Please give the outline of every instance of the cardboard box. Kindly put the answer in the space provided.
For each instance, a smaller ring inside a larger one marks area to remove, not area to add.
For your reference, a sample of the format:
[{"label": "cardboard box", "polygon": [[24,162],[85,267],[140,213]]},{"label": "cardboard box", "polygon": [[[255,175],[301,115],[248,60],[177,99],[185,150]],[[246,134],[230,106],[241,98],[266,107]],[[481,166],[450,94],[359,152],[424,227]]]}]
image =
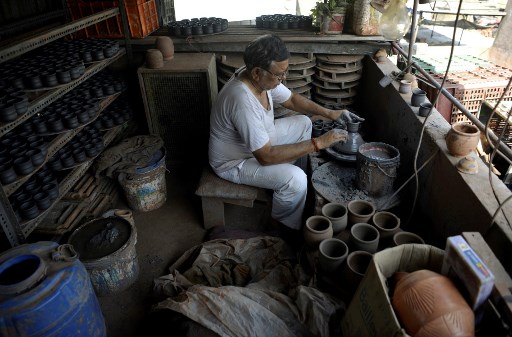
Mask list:
[{"label": "cardboard box", "polygon": [[391,304],[388,292],[387,279],[398,271],[412,272],[421,269],[428,269],[440,273],[444,257],[444,250],[428,245],[412,244],[407,244],[384,250],[375,254],[362,281],[359,285],[353,298],[342,320],[341,327],[343,337],[360,337],[391,336],[395,337],[404,336],[409,336],[401,326]]},{"label": "cardboard box", "polygon": [[487,300],[493,290],[494,282],[494,276],[482,260],[464,239],[460,234],[456,236],[448,237],[445,250],[445,256],[442,269],[442,273],[453,280],[458,280],[454,283],[460,285],[458,289],[465,288],[466,292],[460,292],[467,297],[466,299],[474,311]]}]

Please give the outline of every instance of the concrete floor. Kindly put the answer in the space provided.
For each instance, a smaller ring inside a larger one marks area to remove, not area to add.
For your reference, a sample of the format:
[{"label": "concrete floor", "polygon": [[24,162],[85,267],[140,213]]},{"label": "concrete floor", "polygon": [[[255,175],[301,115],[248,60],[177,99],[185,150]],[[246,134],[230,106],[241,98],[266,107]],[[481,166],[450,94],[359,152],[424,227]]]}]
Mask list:
[{"label": "concrete floor", "polygon": [[[108,296],[98,298],[106,321],[108,337],[125,337],[148,336],[147,332],[149,328],[145,321],[152,304],[152,287],[154,279],[168,273],[168,267],[173,263],[187,250],[203,242],[206,232],[203,227],[201,205],[200,198],[194,194],[199,176],[188,173],[171,171],[166,173],[167,191],[167,200],[163,206],[155,210],[147,212],[134,212],[134,217],[137,234],[136,250],[140,269],[138,280],[128,289],[122,292]],[[238,206],[226,206],[226,227],[250,230],[263,230],[262,226],[268,218],[268,208],[262,204],[255,204],[254,208],[249,208]],[[122,199],[115,208],[127,208],[126,203]]]}]

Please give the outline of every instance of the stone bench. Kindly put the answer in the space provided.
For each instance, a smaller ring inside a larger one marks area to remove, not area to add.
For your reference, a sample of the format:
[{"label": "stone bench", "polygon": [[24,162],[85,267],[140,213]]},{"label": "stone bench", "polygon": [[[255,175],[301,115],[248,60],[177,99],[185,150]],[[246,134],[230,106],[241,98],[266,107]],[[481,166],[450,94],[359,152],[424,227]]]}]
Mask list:
[{"label": "stone bench", "polygon": [[201,177],[197,188],[195,194],[201,197],[202,205],[204,227],[207,229],[217,226],[225,226],[224,208],[225,204],[232,204],[253,208],[255,200],[266,200],[266,193],[265,189],[255,187],[231,182],[221,178],[216,175],[211,168],[208,167],[203,169]]}]

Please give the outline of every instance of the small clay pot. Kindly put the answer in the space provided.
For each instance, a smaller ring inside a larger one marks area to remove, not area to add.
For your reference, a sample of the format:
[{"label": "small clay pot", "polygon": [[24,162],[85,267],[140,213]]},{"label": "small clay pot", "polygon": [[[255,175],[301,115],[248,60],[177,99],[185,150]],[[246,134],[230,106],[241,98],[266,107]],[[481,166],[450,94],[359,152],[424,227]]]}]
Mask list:
[{"label": "small clay pot", "polygon": [[347,207],[348,211],[348,221],[349,225],[357,223],[368,223],[374,214],[376,210],[374,205],[370,202],[365,200],[353,200],[348,203]]},{"label": "small clay pot", "polygon": [[421,103],[418,111],[418,115],[422,117],[427,117],[432,108],[432,104],[428,102],[424,102],[422,103]]},{"label": "small clay pot", "polygon": [[329,238],[321,241],[319,245],[319,254],[318,261],[320,268],[323,272],[329,273],[333,273],[338,271],[348,255],[349,250],[347,245],[342,241],[338,239],[334,238]]},{"label": "small clay pot", "polygon": [[348,214],[347,208],[343,204],[332,202],[333,203],[328,203],[323,206],[321,210],[323,216],[327,217],[331,221],[333,229],[333,233],[336,234],[347,228]]},{"label": "small clay pot", "polygon": [[411,103],[412,106],[419,107],[421,103],[422,103],[425,101],[426,97],[426,93],[424,90],[417,88],[416,88],[412,90]]},{"label": "small clay pot", "polygon": [[414,233],[410,232],[403,231],[399,232],[398,232],[393,235],[393,244],[394,246],[398,246],[404,244],[425,244],[424,240],[418,235]]},{"label": "small clay pot", "polygon": [[44,162],[46,158],[43,154],[40,149],[36,148],[32,148],[28,150],[27,149],[26,155],[30,157],[35,168],[36,167],[37,167],[44,163]]},{"label": "small clay pot", "polygon": [[148,49],[146,53],[146,67],[151,69],[155,69],[162,68],[164,63],[163,62],[163,56],[161,51],[157,49]]},{"label": "small clay pot", "polygon": [[403,94],[406,94],[410,92],[411,90],[411,82],[407,80],[401,80],[400,83],[399,88],[399,92]]},{"label": "small clay pot", "polygon": [[333,233],[331,221],[327,218],[323,216],[319,215],[313,215],[307,219],[304,228],[304,241],[307,248],[314,250],[318,248],[320,242],[325,239],[332,238]]},{"label": "small clay pot", "polygon": [[2,185],[6,185],[11,183],[15,181],[17,177],[17,175],[13,168],[11,163],[6,163],[4,164],[0,164],[0,181]]},{"label": "small clay pot", "polygon": [[48,193],[43,191],[36,194],[35,194],[33,198],[39,210],[43,211],[47,209],[51,206],[52,202],[50,197],[49,197]]},{"label": "small clay pot", "polygon": [[23,156],[18,158],[14,160],[13,165],[13,167],[16,173],[20,176],[24,176],[30,174],[34,169],[34,168],[31,157],[25,155]]},{"label": "small clay pot", "polygon": [[64,167],[66,168],[71,167],[76,164],[73,156],[71,153],[64,153],[60,155],[60,160],[63,166]]},{"label": "small clay pot", "polygon": [[30,220],[35,218],[39,216],[40,212],[36,204],[33,200],[29,200],[19,205],[19,211],[22,218],[26,220]]},{"label": "small clay pot", "polygon": [[371,253],[364,251],[353,251],[349,253],[347,258],[345,267],[342,273],[344,282],[349,292],[354,292],[364,276],[368,267],[372,260],[373,256]]},{"label": "small clay pot", "polygon": [[399,230],[401,222],[399,217],[392,213],[387,211],[378,211],[373,215],[372,220],[373,225],[376,227],[380,234],[380,240],[391,240],[394,234]]},{"label": "small clay pot", "polygon": [[42,186],[40,190],[41,192],[45,192],[49,194],[50,199],[52,202],[58,198],[59,194],[59,188],[57,183],[50,183]]},{"label": "small clay pot", "polygon": [[357,250],[361,250],[366,251],[372,254],[377,251],[380,237],[380,233],[376,228],[371,225],[367,223],[356,223],[350,228],[349,243],[350,247],[353,251]]},{"label": "small clay pot", "polygon": [[469,154],[476,148],[480,139],[480,130],[474,125],[463,122],[453,123],[447,134],[446,139],[447,148],[449,153],[454,156],[461,157],[467,156]]},{"label": "small clay pot", "polygon": [[173,42],[171,38],[167,36],[158,36],[156,39],[155,44],[156,48],[162,53],[164,61],[165,60],[171,60],[174,56],[174,46]]}]

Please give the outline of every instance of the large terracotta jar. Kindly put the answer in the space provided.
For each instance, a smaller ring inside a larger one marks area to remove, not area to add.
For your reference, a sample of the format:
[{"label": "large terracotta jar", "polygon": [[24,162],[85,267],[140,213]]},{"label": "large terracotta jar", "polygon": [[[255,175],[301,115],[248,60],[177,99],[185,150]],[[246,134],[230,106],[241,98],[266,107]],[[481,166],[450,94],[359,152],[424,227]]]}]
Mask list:
[{"label": "large terracotta jar", "polygon": [[480,139],[480,130],[474,125],[463,122],[453,123],[447,134],[446,138],[446,142],[449,153],[454,156],[462,157],[467,155],[476,148]]},{"label": "large terracotta jar", "polygon": [[475,322],[473,312],[458,290],[449,278],[429,270],[419,270],[411,273],[395,273],[396,285],[392,301],[393,307],[402,325],[408,334],[415,337],[432,337],[443,336],[458,337],[475,336],[474,326]]}]

